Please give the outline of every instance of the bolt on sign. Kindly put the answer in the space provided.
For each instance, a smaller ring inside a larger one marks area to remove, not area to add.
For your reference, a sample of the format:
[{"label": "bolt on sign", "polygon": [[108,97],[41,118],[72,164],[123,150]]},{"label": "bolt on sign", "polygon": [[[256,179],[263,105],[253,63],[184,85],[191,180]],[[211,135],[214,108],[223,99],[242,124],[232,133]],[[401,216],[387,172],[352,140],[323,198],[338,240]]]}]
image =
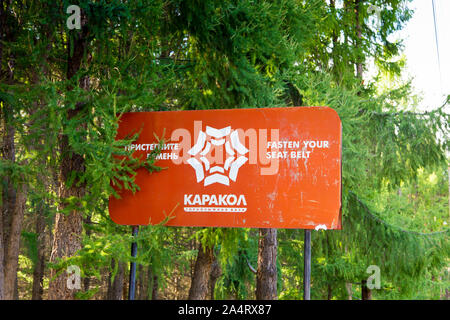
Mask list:
[{"label": "bolt on sign", "polygon": [[120,199],[111,196],[109,203],[110,218],[116,223],[126,225],[144,225],[161,223],[170,215],[166,225],[175,226],[329,229],[341,229],[341,122],[336,112],[329,107],[290,107],[286,108],[235,109],[124,113],[120,119],[117,138],[122,139],[140,132],[138,139],[125,148],[133,152],[133,157],[147,157],[158,145],[156,137],[166,136],[155,165],[166,168],[156,173],[150,173],[145,169],[138,169],[135,181],[141,189],[135,193],[128,190],[120,190]]}]

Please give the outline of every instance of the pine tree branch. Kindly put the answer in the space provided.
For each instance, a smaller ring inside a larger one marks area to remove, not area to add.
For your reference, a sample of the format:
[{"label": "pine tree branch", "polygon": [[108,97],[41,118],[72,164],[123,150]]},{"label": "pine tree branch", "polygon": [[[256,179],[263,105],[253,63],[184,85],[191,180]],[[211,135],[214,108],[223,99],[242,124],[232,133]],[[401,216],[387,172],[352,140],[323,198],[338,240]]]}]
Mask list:
[{"label": "pine tree branch", "polygon": [[383,224],[389,228],[394,229],[401,232],[422,236],[431,236],[438,235],[446,233],[450,233],[450,229],[439,231],[427,233],[418,232],[416,231],[406,230],[398,226],[393,225],[387,222],[380,218],[377,214],[373,214],[370,210],[366,203],[365,203],[361,200],[360,200],[356,194],[350,190],[349,193],[350,194],[355,197],[356,201],[364,208],[366,214],[371,218],[382,224]]}]

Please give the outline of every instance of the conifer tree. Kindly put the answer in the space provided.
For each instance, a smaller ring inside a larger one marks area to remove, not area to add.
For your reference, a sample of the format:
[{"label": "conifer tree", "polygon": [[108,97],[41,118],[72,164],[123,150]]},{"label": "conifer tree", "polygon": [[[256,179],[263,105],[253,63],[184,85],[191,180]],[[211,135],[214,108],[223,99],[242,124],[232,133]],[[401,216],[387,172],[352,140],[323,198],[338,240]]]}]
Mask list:
[{"label": "conifer tree", "polygon": [[[303,241],[300,230],[141,227],[138,238],[139,256],[132,260],[129,249],[132,240],[129,227],[115,225],[108,216],[108,198],[117,195],[113,186],[139,191],[133,179],[138,168],[144,167],[158,179],[158,164],[152,156],[145,164],[131,158],[123,147],[134,140],[116,141],[118,115],[130,111],[163,111],[200,109],[328,105],[338,112],[343,124],[343,230],[312,232],[312,299],[361,298],[361,283],[368,279],[367,266],[376,265],[381,269],[382,288],[371,292],[373,298],[439,298],[439,292],[449,286],[442,271],[448,263],[448,232],[443,223],[448,215],[448,190],[436,187],[430,177],[445,185],[449,128],[448,102],[433,111],[421,114],[410,107],[417,104],[408,83],[381,91],[383,74],[393,76],[400,74],[403,62],[397,58],[402,42],[391,43],[389,35],[403,27],[412,13],[402,0],[293,1],[118,1],[40,1],[0,1],[0,133],[2,141],[0,169],[2,199],[0,217],[0,298],[39,297],[58,299],[123,298],[126,290],[127,266],[131,260],[138,264],[138,292],[140,297],[179,298],[190,298],[301,299]],[[66,290],[67,268],[70,264],[80,266],[84,286],[79,290]],[[81,29],[67,29],[68,5],[78,5],[82,11]],[[368,83],[362,82],[370,58],[380,69],[380,75]],[[370,6],[380,8],[381,23],[377,29]],[[348,283],[359,283],[349,290]],[[119,162],[117,156],[128,158]]]}]

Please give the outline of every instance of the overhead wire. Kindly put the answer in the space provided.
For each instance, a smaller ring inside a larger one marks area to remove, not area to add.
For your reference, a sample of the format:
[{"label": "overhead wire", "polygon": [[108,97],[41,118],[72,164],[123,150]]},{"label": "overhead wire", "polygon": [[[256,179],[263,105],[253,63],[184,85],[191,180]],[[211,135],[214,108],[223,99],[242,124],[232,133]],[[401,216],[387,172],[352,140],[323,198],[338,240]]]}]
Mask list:
[{"label": "overhead wire", "polygon": [[435,37],[437,56],[438,68],[439,72],[440,84],[440,88],[441,94],[443,93],[442,81],[441,65],[440,60],[439,42],[438,37],[437,27],[436,18],[436,13],[435,2],[436,1],[432,0],[432,9],[433,13],[434,29]]}]

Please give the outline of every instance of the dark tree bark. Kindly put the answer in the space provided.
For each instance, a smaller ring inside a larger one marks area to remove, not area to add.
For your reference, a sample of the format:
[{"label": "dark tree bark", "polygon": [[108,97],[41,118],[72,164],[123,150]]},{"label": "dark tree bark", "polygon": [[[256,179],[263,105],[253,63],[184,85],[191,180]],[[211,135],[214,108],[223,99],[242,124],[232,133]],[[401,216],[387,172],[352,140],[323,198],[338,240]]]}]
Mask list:
[{"label": "dark tree bark", "polygon": [[285,94],[285,100],[287,105],[298,106],[302,106],[303,104],[303,96],[299,93],[297,89],[293,84],[292,82],[288,81],[284,81],[285,87],[286,85]]},{"label": "dark tree bark", "polygon": [[43,280],[45,268],[45,226],[46,228],[45,217],[43,211],[43,206],[44,205],[40,204],[37,209],[36,228],[36,233],[38,236],[38,248],[37,259],[36,264],[34,268],[33,275],[32,300],[42,300],[43,296]]},{"label": "dark tree bark", "polygon": [[329,285],[327,287],[327,300],[332,300],[332,287],[333,286]]},{"label": "dark tree bark", "polygon": [[158,276],[152,272],[152,266],[145,268],[139,264],[138,269],[137,293],[136,295],[138,300],[158,300]]},{"label": "dark tree bark", "polygon": [[[360,14],[361,8],[360,6],[361,0],[355,0],[355,20],[356,38],[357,36],[356,43],[356,48],[360,47],[361,45],[362,34],[362,30]],[[357,77],[361,79],[362,79],[363,73],[363,64],[360,57],[357,57],[356,65]]]},{"label": "dark tree bark", "polygon": [[153,276],[152,291],[152,300],[157,300],[159,299],[158,292],[158,276],[156,275]]},{"label": "dark tree bark", "polygon": [[[16,201],[16,191],[10,178],[7,174],[6,177],[1,177],[5,186],[2,193],[2,206],[0,214],[0,299],[12,299],[14,293],[7,292],[5,286],[10,286],[6,273],[8,268],[8,248],[10,244],[11,225],[15,209]],[[13,26],[8,23],[9,8],[10,2],[0,0],[0,77],[7,83],[12,83],[14,79],[14,58],[12,55],[8,56],[4,55],[3,42],[14,41],[14,33]],[[2,159],[15,163],[15,145],[14,143],[15,129],[12,124],[13,110],[12,106],[3,100],[3,106],[1,112],[3,123],[3,139],[1,149]],[[4,59],[7,68],[3,69]]]},{"label": "dark tree bark", "polygon": [[[0,298],[5,300],[5,274],[7,251],[10,233],[11,223],[15,205],[16,191],[8,174],[6,177],[2,177],[5,187],[2,193],[2,206],[0,216],[0,236],[1,234],[0,243]],[[10,117],[12,117],[12,109],[8,104],[3,103],[2,113],[3,123],[3,128],[2,159],[11,162],[15,162],[15,148],[14,141],[15,129],[10,123]]]},{"label": "dark tree bark", "polygon": [[267,229],[261,228],[260,230],[258,252],[258,266],[256,278],[256,300],[273,300],[277,299],[277,268],[276,264],[277,256],[277,229]]},{"label": "dark tree bark", "polygon": [[222,274],[222,270],[219,262],[217,256],[215,256],[212,265],[210,276],[210,288],[209,286],[210,298],[212,300],[214,300],[214,296],[215,286],[218,279],[221,275]]},{"label": "dark tree bark", "polygon": [[3,217],[2,210],[0,210],[0,300],[4,300],[4,251],[3,232],[3,221],[2,223]]},{"label": "dark tree bark", "polygon": [[143,271],[143,266],[141,265],[137,265],[137,269],[136,290],[136,300],[146,300],[146,287],[145,289],[146,285],[145,275]]},{"label": "dark tree bark", "polygon": [[[12,180],[8,174],[5,178],[3,176],[5,187],[3,191],[2,200],[3,205],[1,209],[0,220],[1,233],[0,248],[0,298],[9,300],[15,298],[17,272],[21,233],[24,216],[27,188],[22,182]],[[15,152],[15,128],[11,123],[13,120],[13,108],[8,103],[3,102],[2,114],[4,122],[4,133],[2,150],[2,159],[12,163],[16,163]],[[13,74],[11,68],[8,82],[13,82]],[[14,182],[19,184],[18,189],[14,186]],[[9,64],[13,64],[12,57]]]},{"label": "dark tree bark", "polygon": [[148,280],[151,281],[151,300],[158,300],[158,285],[159,287],[158,280],[158,276],[152,272],[152,268],[150,267],[149,266],[148,273]]},{"label": "dark tree bark", "polygon": [[[91,278],[88,276],[86,276],[83,280],[83,287],[84,291],[88,291],[90,287]],[[85,219],[84,223],[89,226],[92,224],[91,217],[89,216]],[[87,237],[90,237],[91,233],[92,233],[90,228],[88,226],[85,231]]]},{"label": "dark tree bark", "polygon": [[143,266],[139,266],[137,286],[137,293],[136,295],[138,300],[157,300],[158,279],[156,275],[153,275],[151,271],[151,267],[144,268]]},{"label": "dark tree bark", "polygon": [[[0,225],[1,229],[0,252],[0,298],[10,300],[15,298],[20,240],[26,200],[27,189],[23,183],[16,181],[19,185],[17,190],[14,185],[14,181],[7,175],[3,177],[5,186],[2,196],[2,205],[0,217],[1,219]],[[16,163],[15,152],[15,129],[12,124],[13,118],[13,107],[7,103],[3,102],[2,112],[3,124],[3,143],[1,152],[2,159],[12,163]],[[8,74],[7,82],[13,82],[13,68],[14,60],[11,56],[8,63],[10,67]]]},{"label": "dark tree bark", "polygon": [[[342,74],[339,70],[339,64],[341,63],[340,59],[339,50],[339,45],[337,33],[335,29],[333,27],[332,34],[332,53],[331,53],[333,64],[333,70],[332,70],[335,76],[338,80],[339,82],[342,78]],[[335,0],[330,0],[330,8],[332,13],[335,17],[337,19],[336,13]]]},{"label": "dark tree bark", "polygon": [[362,280],[361,282],[361,286],[362,300],[372,300],[372,292],[367,286],[367,280]]},{"label": "dark tree bark", "polygon": [[14,209],[10,227],[5,256],[4,275],[5,275],[4,284],[4,298],[9,300],[14,299],[16,290],[17,273],[18,265],[18,260],[20,244],[20,240],[26,201],[26,187],[23,186],[17,190]]},{"label": "dark tree bark", "polygon": [[[125,265],[124,263],[119,261],[118,264],[118,270],[112,282],[112,272],[110,273],[109,278],[107,298],[109,300],[123,300],[124,294],[124,289],[125,269]],[[116,262],[113,258],[111,268],[114,268]]]},{"label": "dark tree bark", "polygon": [[199,246],[197,259],[195,264],[193,277],[190,289],[188,299],[191,300],[206,300],[208,294],[209,288],[209,283],[211,272],[212,265],[214,260],[214,253],[212,247],[204,247],[201,243]]}]

